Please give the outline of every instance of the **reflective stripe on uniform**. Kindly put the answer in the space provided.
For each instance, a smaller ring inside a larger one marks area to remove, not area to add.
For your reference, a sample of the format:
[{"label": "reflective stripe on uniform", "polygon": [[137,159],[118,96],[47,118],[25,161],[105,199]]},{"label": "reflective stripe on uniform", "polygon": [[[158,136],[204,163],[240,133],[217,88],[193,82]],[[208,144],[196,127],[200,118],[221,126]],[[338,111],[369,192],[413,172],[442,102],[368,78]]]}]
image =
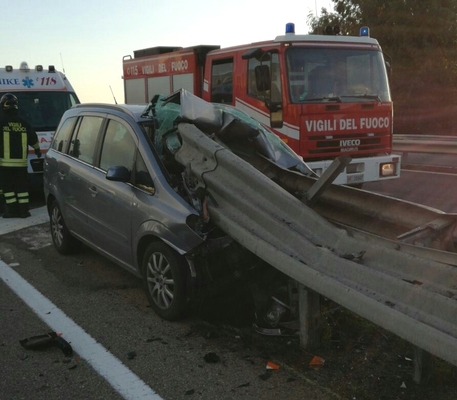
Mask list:
[{"label": "reflective stripe on uniform", "polygon": [[6,204],[10,204],[18,202],[17,201],[15,192],[5,192],[4,195],[5,200]]},{"label": "reflective stripe on uniform", "polygon": [[20,193],[17,193],[18,202],[21,204],[24,204],[29,203],[29,196],[28,192],[24,192]]},{"label": "reflective stripe on uniform", "polygon": [[10,132],[6,131],[3,131],[3,136],[4,150],[3,159],[5,160],[0,160],[0,165],[4,165],[2,161],[8,160],[10,157]]}]

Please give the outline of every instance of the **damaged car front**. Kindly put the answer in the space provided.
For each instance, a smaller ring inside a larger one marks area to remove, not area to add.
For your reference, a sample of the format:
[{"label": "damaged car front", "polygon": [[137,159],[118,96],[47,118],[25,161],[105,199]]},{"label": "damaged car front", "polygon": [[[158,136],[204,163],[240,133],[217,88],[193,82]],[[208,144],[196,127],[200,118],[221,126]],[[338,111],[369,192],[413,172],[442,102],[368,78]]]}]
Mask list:
[{"label": "damaged car front", "polygon": [[[194,215],[189,219],[191,226],[205,241],[184,256],[190,267],[186,290],[188,297],[196,299],[230,290],[235,285],[242,285],[249,288],[255,304],[254,313],[258,326],[265,325],[275,327],[279,318],[272,317],[271,309],[277,306],[278,293],[290,292],[291,288],[286,277],[260,259],[226,234],[214,223],[208,210],[208,202],[217,207],[217,202],[212,196],[210,191],[196,179],[194,172],[202,164],[209,170],[218,168],[217,161],[217,151],[208,157],[202,154],[194,155],[188,153],[182,146],[180,131],[181,124],[190,124],[219,145],[221,149],[227,149],[248,162],[255,164],[259,157],[284,169],[310,176],[315,175],[301,159],[271,131],[241,111],[233,107],[220,104],[210,104],[182,89],[169,96],[156,96],[146,109],[143,116],[154,122],[144,124],[145,131],[158,155],[171,186],[177,193],[197,210],[198,216]],[[280,295],[284,302],[288,302],[288,296]]]}]

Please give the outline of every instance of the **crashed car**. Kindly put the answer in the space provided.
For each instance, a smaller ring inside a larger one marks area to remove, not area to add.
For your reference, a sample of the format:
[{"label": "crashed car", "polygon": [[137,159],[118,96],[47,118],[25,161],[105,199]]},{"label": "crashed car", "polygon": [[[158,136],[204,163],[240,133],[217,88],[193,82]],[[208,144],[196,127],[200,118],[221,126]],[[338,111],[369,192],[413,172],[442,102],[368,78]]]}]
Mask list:
[{"label": "crashed car", "polygon": [[247,159],[254,153],[281,167],[302,174],[312,174],[300,157],[268,129],[242,112],[230,106],[210,104],[183,90],[168,96],[156,96],[147,107],[134,105],[83,104],[75,106],[64,114],[45,158],[44,167],[44,188],[54,246],[60,254],[76,252],[83,243],[143,279],[149,302],[154,311],[165,320],[177,320],[188,311],[191,300],[204,293],[217,292],[237,281],[243,281],[257,274],[264,277],[268,276],[269,265],[250,252],[214,224],[207,206],[212,194],[194,185],[190,164],[181,164],[175,156],[181,146],[179,127],[182,123],[193,124],[198,130],[222,146]]}]

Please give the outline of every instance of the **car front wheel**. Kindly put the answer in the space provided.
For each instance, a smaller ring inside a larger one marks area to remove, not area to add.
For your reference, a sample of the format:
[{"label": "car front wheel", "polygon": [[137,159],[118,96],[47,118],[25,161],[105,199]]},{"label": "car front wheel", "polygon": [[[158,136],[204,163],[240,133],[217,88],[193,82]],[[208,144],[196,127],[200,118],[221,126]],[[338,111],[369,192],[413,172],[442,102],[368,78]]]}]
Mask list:
[{"label": "car front wheel", "polygon": [[177,320],[183,316],[187,310],[186,281],[186,263],[184,258],[164,243],[160,242],[154,242],[149,245],[145,253],[143,260],[142,267],[144,283],[150,305],[157,315],[166,320],[172,321]]}]

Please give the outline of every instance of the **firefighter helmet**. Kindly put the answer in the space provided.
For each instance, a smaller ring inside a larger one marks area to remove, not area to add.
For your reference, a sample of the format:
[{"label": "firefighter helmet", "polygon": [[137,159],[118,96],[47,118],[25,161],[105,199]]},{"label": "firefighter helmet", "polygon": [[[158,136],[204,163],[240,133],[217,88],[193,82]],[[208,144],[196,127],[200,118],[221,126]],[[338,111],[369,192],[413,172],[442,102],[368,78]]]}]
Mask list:
[{"label": "firefighter helmet", "polygon": [[1,97],[0,101],[0,105],[2,109],[18,109],[18,100],[16,96],[10,93],[6,93]]}]

